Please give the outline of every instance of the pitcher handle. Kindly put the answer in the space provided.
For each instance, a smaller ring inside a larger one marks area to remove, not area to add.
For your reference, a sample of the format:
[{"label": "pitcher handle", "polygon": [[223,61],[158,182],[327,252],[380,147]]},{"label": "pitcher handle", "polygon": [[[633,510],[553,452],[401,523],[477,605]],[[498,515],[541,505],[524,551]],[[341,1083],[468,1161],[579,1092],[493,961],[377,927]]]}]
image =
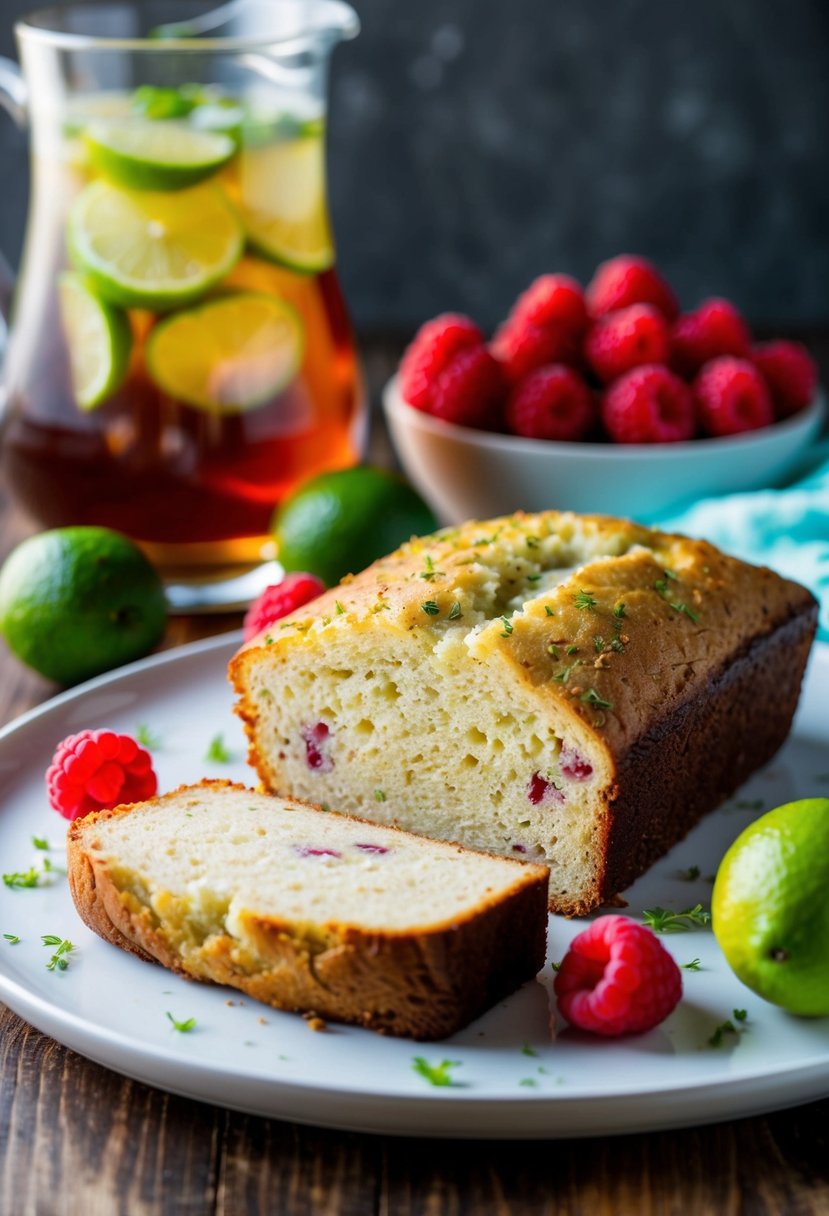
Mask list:
[{"label": "pitcher handle", "polygon": [[[0,104],[9,114],[20,129],[24,128],[27,123],[28,96],[24,79],[19,65],[11,59],[0,56]],[[0,251],[0,364],[3,358],[7,341],[9,313],[15,281],[13,271]]]},{"label": "pitcher handle", "polygon": [[11,59],[0,56],[0,104],[10,115],[19,127],[24,128],[27,122],[28,94],[25,82],[19,65]]}]

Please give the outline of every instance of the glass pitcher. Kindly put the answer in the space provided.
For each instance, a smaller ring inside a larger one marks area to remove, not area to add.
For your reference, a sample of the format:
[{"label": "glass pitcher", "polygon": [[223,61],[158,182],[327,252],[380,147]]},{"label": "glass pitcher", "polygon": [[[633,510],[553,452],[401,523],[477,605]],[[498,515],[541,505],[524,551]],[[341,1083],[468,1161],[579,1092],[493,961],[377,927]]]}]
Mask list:
[{"label": "glass pitcher", "polygon": [[134,537],[168,578],[201,581],[259,561],[275,504],[307,477],[359,461],[366,412],[351,329],[336,276],[325,189],[325,108],[329,54],[338,41],[358,33],[357,15],[341,0],[236,0],[205,16],[205,0],[127,1],[63,5],[35,13],[16,26],[23,73],[11,61],[0,61],[0,93],[6,108],[30,125],[33,169],[28,226],[4,369],[5,423],[1,455],[12,494],[43,527],[97,523]]}]

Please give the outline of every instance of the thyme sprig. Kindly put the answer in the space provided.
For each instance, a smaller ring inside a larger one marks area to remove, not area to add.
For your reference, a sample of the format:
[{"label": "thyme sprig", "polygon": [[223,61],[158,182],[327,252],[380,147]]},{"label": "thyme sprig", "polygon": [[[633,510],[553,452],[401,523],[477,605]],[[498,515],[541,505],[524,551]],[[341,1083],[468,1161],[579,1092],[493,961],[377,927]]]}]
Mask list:
[{"label": "thyme sprig", "polygon": [[685,932],[694,927],[707,927],[711,921],[711,914],[703,909],[700,903],[677,912],[658,906],[644,910],[642,917],[645,924],[657,933],[664,933]]}]

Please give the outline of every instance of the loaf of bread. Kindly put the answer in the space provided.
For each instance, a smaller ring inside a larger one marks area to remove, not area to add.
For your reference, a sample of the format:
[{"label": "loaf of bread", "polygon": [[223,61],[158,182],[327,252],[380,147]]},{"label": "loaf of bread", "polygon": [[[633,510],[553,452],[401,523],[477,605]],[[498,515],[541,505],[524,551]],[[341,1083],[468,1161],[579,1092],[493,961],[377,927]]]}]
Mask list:
[{"label": "loaf of bread", "polygon": [[547,870],[541,866],[530,867],[260,793],[227,782],[206,781],[149,801],[96,813],[72,824],[68,833],[68,872],[74,901],[83,920],[103,938],[191,978],[226,984],[274,1006],[420,1039],[438,1039],[453,1033],[541,970],[545,959]]},{"label": "loaf of bread", "polygon": [[567,914],[584,914],[620,892],[775,753],[789,731],[816,622],[817,605],[808,590],[769,571],[730,558],[707,543],[658,532],[618,519],[551,512],[472,523],[414,540],[244,645],[229,666],[254,765],[266,789],[324,803],[350,814],[550,867],[550,909]]}]

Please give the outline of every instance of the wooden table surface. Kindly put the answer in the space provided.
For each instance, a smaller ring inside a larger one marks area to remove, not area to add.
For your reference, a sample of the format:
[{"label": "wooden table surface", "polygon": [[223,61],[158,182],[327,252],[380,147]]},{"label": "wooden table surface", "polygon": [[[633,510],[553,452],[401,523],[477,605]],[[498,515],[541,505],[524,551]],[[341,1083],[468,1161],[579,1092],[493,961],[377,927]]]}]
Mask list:
[{"label": "wooden table surface", "polygon": [[[321,1130],[245,1115],[169,1095],[117,1075],[58,1045],[0,1005],[0,1216],[242,1216],[259,1213],[302,1216],[554,1216],[829,1216],[829,1100],[764,1116],[700,1128],[591,1140],[540,1142],[486,1142],[414,1140]],[[24,669],[0,644],[0,725],[54,694],[55,687]],[[165,647],[238,627],[238,616],[171,618]],[[0,557],[31,530],[0,491]],[[381,383],[389,358],[376,357],[368,363],[369,383]],[[371,457],[387,458],[380,432]]]}]

